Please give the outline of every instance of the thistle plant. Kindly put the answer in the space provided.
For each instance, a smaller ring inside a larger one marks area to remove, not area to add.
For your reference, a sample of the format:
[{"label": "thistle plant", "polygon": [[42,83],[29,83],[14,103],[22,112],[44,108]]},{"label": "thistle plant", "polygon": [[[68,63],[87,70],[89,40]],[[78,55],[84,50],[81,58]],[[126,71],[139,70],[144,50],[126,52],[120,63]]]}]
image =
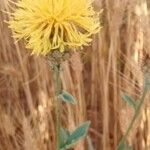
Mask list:
[{"label": "thistle plant", "polygon": [[56,108],[55,106],[56,114],[56,121],[57,127],[56,131],[57,137],[57,150],[64,150],[70,148],[79,140],[86,135],[90,124],[90,122],[86,122],[77,127],[73,132],[69,132],[69,130],[63,128],[61,120],[62,101],[72,104],[76,104],[77,103],[74,97],[69,93],[63,90],[62,87],[60,75],[61,71],[61,66],[62,62],[69,59],[74,51],[82,48],[89,45],[92,40],[92,35],[98,33],[100,29],[99,17],[99,13],[94,11],[92,4],[92,0],[36,0],[19,0],[15,2],[10,1],[12,10],[13,11],[10,15],[10,20],[8,23],[13,32],[13,35],[16,40],[24,39],[26,48],[31,50],[31,54],[40,55],[44,55],[47,59],[53,71],[54,75],[55,89],[56,97]]},{"label": "thistle plant", "polygon": [[130,96],[127,94],[123,94],[123,100],[127,102],[134,110],[134,115],[124,135],[121,139],[118,146],[117,150],[133,150],[132,146],[128,146],[127,142],[127,138],[130,132],[134,127],[134,125],[137,119],[140,114],[142,107],[144,104],[146,97],[147,94],[150,89],[150,57],[148,56],[146,56],[146,57],[143,64],[142,69],[143,73],[144,81],[143,91],[140,99],[136,101]]}]

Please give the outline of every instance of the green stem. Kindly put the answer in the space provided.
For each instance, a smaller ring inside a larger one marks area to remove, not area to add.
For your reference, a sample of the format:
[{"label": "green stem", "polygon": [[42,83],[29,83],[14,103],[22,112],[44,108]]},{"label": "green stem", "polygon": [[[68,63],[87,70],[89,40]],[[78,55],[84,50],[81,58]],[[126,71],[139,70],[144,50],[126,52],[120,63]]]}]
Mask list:
[{"label": "green stem", "polygon": [[118,148],[124,143],[125,143],[126,139],[132,128],[137,118],[140,113],[140,111],[144,103],[145,98],[148,91],[148,86],[145,86],[144,89],[142,96],[140,100],[140,102],[137,107],[135,111],[135,114],[132,119],[131,122],[128,127],[124,135],[119,143]]},{"label": "green stem", "polygon": [[55,111],[56,115],[56,143],[57,141],[56,149],[59,150],[60,146],[60,136],[61,120],[61,109],[62,105],[61,102],[58,97],[59,97],[59,95],[62,91],[62,85],[60,75],[60,64],[59,64],[55,66],[54,69],[54,74],[55,86],[56,98],[57,96],[56,101],[56,110],[55,108],[56,112]]}]

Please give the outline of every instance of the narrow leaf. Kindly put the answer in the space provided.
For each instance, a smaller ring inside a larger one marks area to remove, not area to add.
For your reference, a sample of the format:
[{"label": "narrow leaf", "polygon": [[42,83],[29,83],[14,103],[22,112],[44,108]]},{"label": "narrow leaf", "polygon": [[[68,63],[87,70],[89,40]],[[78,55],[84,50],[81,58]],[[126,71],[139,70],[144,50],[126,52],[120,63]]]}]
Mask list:
[{"label": "narrow leaf", "polygon": [[[60,149],[65,145],[67,141],[69,136],[70,136],[70,134],[68,130],[61,127],[60,132]],[[62,150],[63,150],[63,149],[62,148]]]},{"label": "narrow leaf", "polygon": [[69,137],[66,145],[65,148],[68,149],[75,145],[79,140],[86,136],[87,133],[90,125],[90,124],[89,120],[88,122],[86,122],[82,124],[76,129],[74,129],[76,130],[72,132]]},{"label": "narrow leaf", "polygon": [[136,110],[137,105],[134,99],[130,96],[126,94],[122,94],[122,97],[125,102],[127,102],[127,104]]},{"label": "narrow leaf", "polygon": [[65,102],[73,104],[76,104],[76,99],[69,93],[65,91],[63,91],[59,96],[60,99]]}]

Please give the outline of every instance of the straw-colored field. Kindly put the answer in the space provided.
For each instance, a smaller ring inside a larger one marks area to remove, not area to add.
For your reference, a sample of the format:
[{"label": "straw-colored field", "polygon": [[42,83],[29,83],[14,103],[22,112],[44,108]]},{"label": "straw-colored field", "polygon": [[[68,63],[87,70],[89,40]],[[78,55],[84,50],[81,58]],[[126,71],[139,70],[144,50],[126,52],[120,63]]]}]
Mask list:
[{"label": "straw-colored field", "polygon": [[[125,92],[137,99],[141,96],[143,77],[141,69],[142,59],[146,55],[150,54],[150,4],[149,0],[95,0],[95,10],[104,10],[100,17],[102,28],[100,33],[93,37],[93,41],[90,47],[85,47],[81,54],[74,53],[70,61],[63,64],[63,70],[61,74],[64,89],[68,91],[77,98],[78,102],[75,106],[63,104],[62,120],[64,125],[71,130],[78,126],[82,121],[91,120],[91,125],[88,134],[90,138],[83,140],[75,146],[75,150],[94,150],[89,148],[92,142],[95,150],[115,150],[133,115],[133,111],[121,98],[121,93]],[[55,116],[54,90],[52,72],[44,57],[30,55],[30,50],[25,50],[23,41],[14,44],[14,40],[12,37],[12,33],[8,26],[4,21],[9,19],[9,15],[5,14],[3,11],[9,12],[8,0],[0,0],[0,89],[0,150],[55,150],[56,143],[55,138],[56,117]],[[149,96],[147,96],[145,105],[142,109],[140,114],[128,138],[129,144],[133,145],[134,150],[150,150],[150,113]]]}]

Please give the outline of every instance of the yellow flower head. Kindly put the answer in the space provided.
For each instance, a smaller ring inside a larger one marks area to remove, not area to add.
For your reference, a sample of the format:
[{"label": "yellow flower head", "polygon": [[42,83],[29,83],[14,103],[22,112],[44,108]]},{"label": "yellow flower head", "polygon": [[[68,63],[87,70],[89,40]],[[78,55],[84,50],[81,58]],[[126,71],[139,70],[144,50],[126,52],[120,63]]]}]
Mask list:
[{"label": "yellow flower head", "polygon": [[32,49],[32,54],[41,54],[45,55],[54,50],[59,50],[63,53],[65,50],[82,48],[84,46],[88,45],[91,41],[91,36],[99,31],[100,27],[99,18],[99,14],[94,11],[92,4],[92,0],[31,0],[19,0],[15,3],[16,7],[15,11],[11,15],[11,19],[9,22],[10,27],[14,33],[14,37],[19,40],[21,39],[25,39],[27,48]]}]

